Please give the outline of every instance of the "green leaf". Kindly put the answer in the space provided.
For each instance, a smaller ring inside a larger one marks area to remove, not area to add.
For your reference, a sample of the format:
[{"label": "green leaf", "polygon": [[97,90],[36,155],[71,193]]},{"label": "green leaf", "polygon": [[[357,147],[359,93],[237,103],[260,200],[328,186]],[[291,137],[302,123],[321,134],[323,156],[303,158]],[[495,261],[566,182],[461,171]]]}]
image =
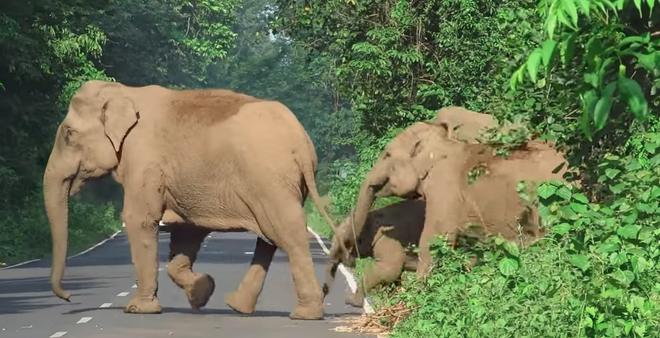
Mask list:
[{"label": "green leaf", "polygon": [[583,214],[588,212],[587,206],[583,204],[577,203],[570,203],[570,208],[574,211],[578,213],[583,213]]},{"label": "green leaf", "polygon": [[624,77],[619,77],[618,86],[624,98],[626,99],[631,110],[636,117],[641,120],[645,120],[647,116],[648,112],[648,104],[643,92],[639,84],[634,80]]},{"label": "green leaf", "polygon": [[634,281],[635,277],[635,276],[631,271],[627,270],[620,270],[620,269],[610,274],[611,277],[623,284],[627,286]]},{"label": "green leaf", "polygon": [[577,254],[575,255],[571,255],[570,258],[570,263],[575,266],[582,270],[583,272],[590,268],[592,266],[591,265],[587,256],[581,254]]},{"label": "green leaf", "polygon": [[637,210],[632,210],[632,212],[628,215],[624,217],[623,221],[627,224],[632,224],[636,222],[639,214]]},{"label": "green leaf", "polygon": [[594,121],[597,130],[601,130],[606,124],[610,113],[612,102],[612,96],[616,88],[617,82],[610,82],[605,88],[602,93],[602,97],[597,101],[594,112]]},{"label": "green leaf", "polygon": [[655,2],[657,1],[655,0],[647,0],[647,4],[650,10],[649,15],[649,17],[652,17],[652,14]]},{"label": "green leaf", "polygon": [[596,61],[596,56],[600,54],[602,50],[602,45],[598,35],[593,35],[587,42],[585,46],[586,50],[586,55],[583,57],[589,66],[587,71],[595,71]]},{"label": "green leaf", "polygon": [[573,58],[574,56],[575,45],[575,41],[577,36],[577,33],[570,33],[567,38],[562,42],[561,49],[562,62],[564,66],[567,66]]},{"label": "green leaf", "polygon": [[548,40],[544,41],[541,48],[542,48],[542,61],[546,68],[546,71],[550,72],[549,71],[551,67],[551,63],[554,57],[556,50],[557,42],[553,40]]},{"label": "green leaf", "polygon": [[518,262],[516,259],[510,258],[504,258],[499,264],[499,269],[502,274],[506,276],[509,276],[513,274],[518,270],[519,266]]},{"label": "green leaf", "polygon": [[[571,18],[574,27],[577,27],[578,23],[578,16],[577,9],[573,0],[562,0],[563,9],[566,11]],[[640,1],[642,0],[638,0],[636,1]]]},{"label": "green leaf", "polygon": [[628,261],[627,256],[625,253],[615,253],[617,252],[610,254],[610,264],[616,267],[620,266]]},{"label": "green leaf", "polygon": [[609,168],[605,170],[605,173],[608,178],[613,179],[621,172],[619,169]]},{"label": "green leaf", "polygon": [[617,243],[607,242],[609,243],[605,243],[601,244],[597,250],[602,253],[610,253],[615,251],[618,250],[619,246],[619,244]]},{"label": "green leaf", "polygon": [[622,237],[625,238],[632,239],[636,238],[638,233],[641,228],[641,227],[636,225],[630,224],[627,225],[618,229],[617,230],[617,234]]},{"label": "green leaf", "polygon": [[536,48],[530,55],[527,61],[527,67],[528,73],[532,82],[536,83],[537,79],[538,68],[540,64],[542,56],[542,51],[540,48]]},{"label": "green leaf", "polygon": [[629,36],[625,38],[624,38],[618,43],[618,47],[622,47],[627,44],[634,43],[644,43],[644,38],[641,36]]},{"label": "green leaf", "polygon": [[518,257],[520,254],[518,246],[515,242],[509,242],[507,241],[504,245],[504,249],[511,255],[515,257]]},{"label": "green leaf", "polygon": [[648,266],[648,262],[642,257],[634,256],[630,259],[633,269],[633,271],[638,274],[644,272],[647,266]]},{"label": "green leaf", "polygon": [[638,60],[638,63],[647,70],[651,72],[656,68],[656,56],[657,52],[653,52],[651,53],[646,54],[638,53],[634,53]]},{"label": "green leaf", "polygon": [[634,0],[634,3],[639,12],[639,15],[641,19],[643,17],[642,10],[642,0]]},{"label": "green leaf", "polygon": [[563,186],[554,193],[559,196],[565,200],[568,201],[571,199],[572,195],[572,193],[567,187]]},{"label": "green leaf", "polygon": [[590,12],[589,1],[587,0],[577,0],[576,2],[584,14],[588,17]]},{"label": "green leaf", "polygon": [[625,185],[624,183],[620,183],[616,185],[610,185],[609,188],[612,192],[612,193],[617,194],[621,193],[625,187]]},{"label": "green leaf", "polygon": [[566,26],[574,30],[576,30],[576,28],[570,23],[566,17],[564,12],[562,8],[557,8],[556,13],[557,17],[559,21],[560,22]]},{"label": "green leaf", "polygon": [[600,87],[600,83],[601,81],[599,75],[596,73],[585,73],[584,76],[584,82],[591,85],[594,88],[598,88]]},{"label": "green leaf", "polygon": [[573,199],[582,203],[586,204],[590,203],[589,202],[588,198],[584,195],[580,193],[577,193],[572,196]]},{"label": "green leaf", "polygon": [[538,193],[541,198],[546,199],[552,196],[557,190],[558,189],[554,186],[549,184],[543,183],[538,189]]},{"label": "green leaf", "polygon": [[550,39],[552,39],[554,34],[555,29],[557,24],[557,17],[554,13],[550,13],[547,17],[545,22],[544,25],[548,34]]},{"label": "green leaf", "polygon": [[571,225],[568,223],[563,223],[556,225],[552,228],[555,233],[559,235],[563,235],[569,232],[571,228]]},{"label": "green leaf", "polygon": [[654,186],[651,191],[650,199],[658,199],[656,198],[660,197],[660,187],[656,186]]}]

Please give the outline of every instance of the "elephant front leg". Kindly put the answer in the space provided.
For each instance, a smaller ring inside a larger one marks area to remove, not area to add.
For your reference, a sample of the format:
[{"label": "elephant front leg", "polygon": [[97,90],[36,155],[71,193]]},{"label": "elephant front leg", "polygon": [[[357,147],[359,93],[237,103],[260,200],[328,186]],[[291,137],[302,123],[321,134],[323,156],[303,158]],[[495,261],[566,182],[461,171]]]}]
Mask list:
[{"label": "elephant front leg", "polygon": [[210,231],[206,229],[190,224],[178,224],[173,226],[170,235],[170,247],[169,262],[167,270],[168,274],[174,283],[183,289],[193,310],[196,311],[207,304],[215,289],[215,282],[211,276],[197,272],[192,272],[192,267],[197,257],[198,252],[203,241]]},{"label": "elephant front leg", "polygon": [[267,273],[277,248],[276,246],[268,243],[259,237],[257,240],[253,258],[249,269],[236,290],[229,294],[225,298],[225,303],[237,312],[244,314],[249,314],[254,313],[257,300],[262,290]]},{"label": "elephant front leg", "polygon": [[391,283],[397,280],[401,275],[402,270],[406,262],[406,257],[404,249],[398,241],[387,237],[383,237],[374,248],[375,263],[367,265],[362,273],[361,284],[354,293],[348,296],[345,303],[355,307],[362,308],[364,303],[364,298],[369,291],[378,285]]},{"label": "elephant front leg", "polygon": [[129,313],[150,314],[161,313],[162,309],[157,299],[158,283],[158,243],[157,239],[158,233],[158,223],[162,215],[162,204],[155,189],[152,194],[137,194],[125,190],[124,208],[122,217],[125,224],[135,273],[137,277],[137,289],[136,293],[124,308],[124,312]]}]

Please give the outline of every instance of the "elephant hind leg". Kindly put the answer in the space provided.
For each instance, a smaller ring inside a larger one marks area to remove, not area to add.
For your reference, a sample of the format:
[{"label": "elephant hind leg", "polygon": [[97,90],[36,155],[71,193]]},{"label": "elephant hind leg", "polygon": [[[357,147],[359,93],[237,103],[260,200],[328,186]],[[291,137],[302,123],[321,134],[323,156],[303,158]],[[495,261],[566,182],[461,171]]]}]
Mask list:
[{"label": "elephant hind leg", "polygon": [[178,224],[171,230],[170,237],[170,247],[169,262],[167,270],[168,274],[174,283],[183,289],[193,310],[197,310],[206,305],[214,291],[215,287],[215,283],[212,277],[201,273],[192,271],[192,267],[197,257],[197,254],[204,239],[211,231],[191,224]]},{"label": "elephant hind leg", "polygon": [[264,281],[277,248],[276,246],[268,243],[260,237],[258,237],[250,267],[236,290],[229,294],[225,298],[225,303],[237,312],[245,314],[250,314],[254,312],[257,300],[262,290]]},{"label": "elephant hind leg", "polygon": [[368,264],[362,272],[361,285],[357,290],[346,299],[346,304],[361,308],[363,305],[364,297],[371,289],[380,284],[386,284],[394,282],[400,277],[407,259],[403,246],[397,240],[387,237],[382,237],[373,250],[375,260],[375,264]]}]

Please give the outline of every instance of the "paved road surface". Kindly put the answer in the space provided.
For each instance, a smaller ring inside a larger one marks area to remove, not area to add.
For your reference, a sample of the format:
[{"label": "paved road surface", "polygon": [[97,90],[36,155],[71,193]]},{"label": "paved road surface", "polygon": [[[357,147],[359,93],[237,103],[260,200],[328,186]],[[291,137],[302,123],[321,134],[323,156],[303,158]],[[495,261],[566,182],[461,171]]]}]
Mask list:
[{"label": "paved road surface", "polygon": [[[326,338],[335,337],[374,337],[333,331],[334,327],[341,325],[340,317],[359,315],[361,310],[344,306],[343,299],[348,287],[344,278],[338,273],[334,288],[326,299],[325,311],[326,319],[319,321],[295,321],[288,318],[295,305],[295,294],[287,258],[279,249],[270,269],[254,315],[241,315],[234,312],[223,303],[224,296],[235,289],[249,266],[257,237],[250,233],[214,233],[206,240],[195,264],[195,271],[208,273],[216,279],[216,291],[200,314],[192,314],[185,295],[169,278],[165,270],[170,233],[160,233],[159,240],[160,271],[158,296],[164,313],[158,315],[123,314],[122,308],[134,293],[135,279],[126,236],[123,231],[113,239],[88,253],[68,260],[63,288],[72,293],[70,304],[52,294],[49,283],[50,261],[44,260],[14,268],[0,271],[0,338],[44,338],[53,337],[76,338],[226,337],[249,338],[264,337],[279,338],[302,337]],[[310,234],[310,242],[319,281],[323,280],[323,265],[327,257],[315,239]]]}]

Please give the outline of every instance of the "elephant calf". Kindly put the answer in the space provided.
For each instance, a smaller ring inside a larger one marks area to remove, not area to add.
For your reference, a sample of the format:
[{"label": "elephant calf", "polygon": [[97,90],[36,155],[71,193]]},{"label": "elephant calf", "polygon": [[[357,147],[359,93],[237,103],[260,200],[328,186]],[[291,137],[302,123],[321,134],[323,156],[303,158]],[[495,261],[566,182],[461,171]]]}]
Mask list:
[{"label": "elephant calf", "polygon": [[[334,238],[330,256],[331,260],[326,265],[326,280],[323,286],[324,296],[328,294],[335,277],[337,267],[341,263],[354,268],[356,257],[375,257],[375,264],[366,266],[362,273],[361,286],[365,294],[376,285],[390,283],[399,278],[403,270],[410,271],[416,271],[417,255],[406,252],[406,248],[411,245],[417,246],[423,229],[426,204],[423,200],[406,200],[369,212],[365,226],[356,240],[357,245],[351,247],[348,255],[344,255],[338,243],[340,239],[346,240],[347,235],[352,234],[350,217],[346,218],[338,228],[339,233]],[[347,297],[346,304],[358,307],[362,307],[364,296],[359,287],[355,292]]]}]

